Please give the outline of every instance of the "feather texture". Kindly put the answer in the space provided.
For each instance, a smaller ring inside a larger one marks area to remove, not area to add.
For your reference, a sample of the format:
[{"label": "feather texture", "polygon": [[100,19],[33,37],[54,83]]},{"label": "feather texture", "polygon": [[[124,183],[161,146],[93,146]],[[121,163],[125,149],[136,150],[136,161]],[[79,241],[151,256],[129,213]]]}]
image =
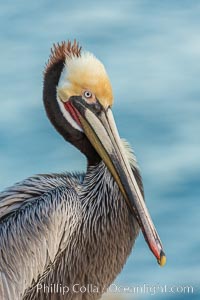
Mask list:
[{"label": "feather texture", "polygon": [[[0,194],[0,211],[1,215],[0,226],[0,299],[8,300],[55,299],[79,300],[88,299],[98,299],[104,291],[110,284],[121,270],[132,248],[135,239],[139,231],[139,227],[136,221],[129,212],[119,188],[103,162],[100,162],[97,166],[89,167],[87,174],[62,174],[40,175],[27,179],[6,190]],[[94,293],[89,292],[83,293],[74,293],[73,288],[76,284],[85,286],[91,284],[97,286],[99,290]],[[45,287],[58,285],[62,287],[66,286],[70,287],[68,294],[45,292]],[[136,165],[135,158],[126,146],[133,172],[138,174],[135,178],[140,178]],[[42,290],[37,287],[42,285]]]}]

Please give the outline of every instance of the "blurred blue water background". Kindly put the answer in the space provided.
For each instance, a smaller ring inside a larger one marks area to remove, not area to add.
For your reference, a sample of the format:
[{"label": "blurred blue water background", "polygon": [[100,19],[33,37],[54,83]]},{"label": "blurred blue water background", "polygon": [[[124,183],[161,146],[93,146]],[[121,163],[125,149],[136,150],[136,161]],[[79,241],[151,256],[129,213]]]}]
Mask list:
[{"label": "blurred blue water background", "polygon": [[104,62],[112,82],[115,98],[115,103],[113,109],[120,134],[130,142],[136,153],[143,176],[147,203],[164,244],[168,261],[164,268],[159,268],[141,235],[137,241],[134,249],[116,283],[123,286],[150,285],[167,285],[171,286],[190,285],[194,288],[194,293],[157,294],[153,296],[144,293],[129,295],[130,299],[199,299],[200,291],[200,209],[199,200],[200,189],[200,78],[200,1],[147,1],[143,0],[105,1],[54,1],[50,0],[32,1],[18,0],[14,2],[1,0],[0,19],[1,32],[0,39],[1,54],[0,61],[0,188],[4,188],[35,173],[56,172],[67,170],[85,170],[86,163],[83,156],[56,133],[45,116],[42,101],[42,72],[53,42],[76,38],[84,48],[91,51]]}]

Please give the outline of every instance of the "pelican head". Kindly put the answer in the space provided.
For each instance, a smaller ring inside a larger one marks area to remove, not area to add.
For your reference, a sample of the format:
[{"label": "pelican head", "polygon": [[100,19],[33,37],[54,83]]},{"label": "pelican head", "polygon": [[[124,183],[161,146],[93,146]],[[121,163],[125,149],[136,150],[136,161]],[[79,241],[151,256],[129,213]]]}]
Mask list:
[{"label": "pelican head", "polygon": [[102,159],[117,183],[131,212],[136,219],[142,231],[147,244],[161,266],[165,264],[165,256],[161,242],[144,201],[142,194],[130,166],[125,150],[118,133],[113,116],[111,108],[113,103],[113,96],[111,84],[105,68],[101,62],[91,53],[82,51],[77,43],[65,43],[55,45],[45,70],[44,81],[44,102],[48,116],[56,128],[63,136],[66,140],[70,142],[86,155],[90,164],[95,164]]}]

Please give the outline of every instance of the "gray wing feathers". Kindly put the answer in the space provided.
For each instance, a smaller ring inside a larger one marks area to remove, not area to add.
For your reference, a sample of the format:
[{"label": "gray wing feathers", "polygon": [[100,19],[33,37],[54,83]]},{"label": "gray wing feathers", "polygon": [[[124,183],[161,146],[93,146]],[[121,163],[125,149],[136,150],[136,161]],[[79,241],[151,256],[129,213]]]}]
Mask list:
[{"label": "gray wing feathers", "polygon": [[[56,184],[54,178],[46,179],[46,186],[45,190],[48,190],[47,185],[48,180],[49,190],[41,195],[42,185],[38,178],[29,179],[22,184],[26,183],[26,188],[23,193],[24,186],[19,184],[7,191],[7,197],[2,199],[8,208],[6,209],[7,213],[13,211],[0,221],[0,299],[5,300],[21,299],[26,289],[32,286],[45,272],[48,267],[55,262],[60,253],[66,246],[80,219],[80,204],[76,193],[73,187],[74,183],[67,186],[65,176],[65,183],[61,177],[60,182]],[[40,182],[40,188],[32,183],[34,180]],[[33,188],[27,188],[27,181]],[[66,184],[58,187],[61,183]],[[13,206],[11,199],[13,199]]]},{"label": "gray wing feathers", "polygon": [[75,188],[80,182],[82,174],[73,175],[73,174],[64,173],[62,174],[49,174],[39,175],[25,179],[24,181],[18,183],[13,186],[8,188],[0,193],[0,219],[6,215],[16,210],[23,204],[27,201],[29,202],[34,200],[34,198],[39,196],[48,191],[60,186],[64,186],[67,185]]}]

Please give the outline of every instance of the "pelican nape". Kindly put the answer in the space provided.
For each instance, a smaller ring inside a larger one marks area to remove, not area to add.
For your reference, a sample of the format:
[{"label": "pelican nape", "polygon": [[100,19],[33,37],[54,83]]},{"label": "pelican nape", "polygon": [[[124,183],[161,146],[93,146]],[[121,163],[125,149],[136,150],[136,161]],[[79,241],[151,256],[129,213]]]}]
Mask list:
[{"label": "pelican nape", "polygon": [[[160,265],[164,265],[166,260],[161,242],[152,221],[144,201],[144,195],[142,182],[135,158],[128,143],[120,139],[113,117],[111,109],[113,101],[111,84],[103,64],[91,53],[82,51],[75,40],[74,43],[66,42],[54,45],[44,73],[44,81],[43,98],[46,111],[50,120],[59,133],[69,142],[79,149],[87,158],[88,165],[86,174],[47,174],[31,177],[7,189],[0,194],[0,299],[4,300],[35,299],[63,299],[80,300],[99,299],[105,290],[113,281],[124,265],[138,235],[140,227],[149,247],[157,259]],[[96,288],[92,291],[87,289],[85,293],[81,292],[78,287],[90,285]],[[68,286],[68,290],[64,294],[62,287]]]}]

